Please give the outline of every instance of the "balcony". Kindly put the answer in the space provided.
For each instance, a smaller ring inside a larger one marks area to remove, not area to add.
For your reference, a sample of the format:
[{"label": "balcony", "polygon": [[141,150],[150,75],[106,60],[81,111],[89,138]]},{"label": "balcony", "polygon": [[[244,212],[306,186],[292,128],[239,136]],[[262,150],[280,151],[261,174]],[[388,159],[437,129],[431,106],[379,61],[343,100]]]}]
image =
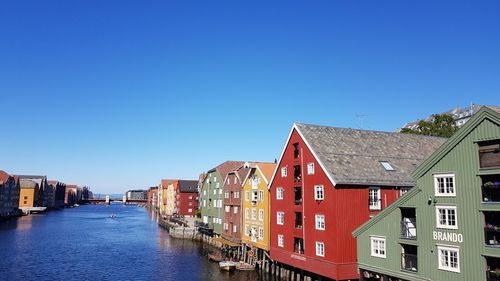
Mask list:
[{"label": "balcony", "polygon": [[407,271],[410,272],[418,272],[418,261],[417,250],[417,246],[401,244],[402,248],[401,249],[402,252],[401,257],[401,270]]},{"label": "balcony", "polygon": [[496,212],[484,212],[485,222],[484,232],[485,234],[485,245],[493,247],[500,247],[500,214]]},{"label": "balcony", "polygon": [[294,237],[294,252],[300,254],[304,254],[304,243],[302,238],[300,238]]},{"label": "balcony", "polygon": [[486,280],[491,281],[500,281],[500,258],[488,257],[486,257],[486,266],[487,264],[486,276],[487,276]]},{"label": "balcony", "polygon": [[293,145],[294,149],[294,157],[296,160],[299,156],[299,145],[298,143],[294,143]]},{"label": "balcony", "polygon": [[302,188],[300,187],[294,187],[294,203],[295,205],[299,205],[302,204]]},{"label": "balcony", "polygon": [[413,240],[417,239],[416,215],[416,212],[414,208],[401,208],[401,212],[402,218],[400,223],[401,227],[400,228],[400,237],[404,239],[409,239]]},{"label": "balcony", "polygon": [[500,167],[500,139],[496,139],[498,140],[494,140],[482,142],[479,143],[479,151],[478,149],[479,156],[480,168],[496,168]]},{"label": "balcony", "polygon": [[500,175],[489,175],[485,176],[481,176],[482,184],[482,194],[483,202],[486,203],[500,203]]},{"label": "balcony", "polygon": [[299,165],[295,165],[294,168],[294,182],[298,183],[301,182],[301,166]]},{"label": "balcony", "polygon": [[295,228],[300,229],[302,229],[302,213],[300,212],[296,212],[295,215]]}]

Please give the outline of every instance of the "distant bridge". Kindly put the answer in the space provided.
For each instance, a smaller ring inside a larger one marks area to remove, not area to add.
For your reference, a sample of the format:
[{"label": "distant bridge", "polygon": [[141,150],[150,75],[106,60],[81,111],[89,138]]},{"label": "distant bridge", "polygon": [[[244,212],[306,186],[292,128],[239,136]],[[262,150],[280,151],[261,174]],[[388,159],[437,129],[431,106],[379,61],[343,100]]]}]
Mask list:
[{"label": "distant bridge", "polygon": [[[100,199],[86,199],[82,200],[82,204],[106,204],[107,202],[108,201],[104,198]],[[124,203],[137,204],[147,203],[147,199],[128,199],[124,201],[126,202]],[[109,199],[109,203],[114,202],[118,202],[123,203],[123,200],[121,199]]]}]

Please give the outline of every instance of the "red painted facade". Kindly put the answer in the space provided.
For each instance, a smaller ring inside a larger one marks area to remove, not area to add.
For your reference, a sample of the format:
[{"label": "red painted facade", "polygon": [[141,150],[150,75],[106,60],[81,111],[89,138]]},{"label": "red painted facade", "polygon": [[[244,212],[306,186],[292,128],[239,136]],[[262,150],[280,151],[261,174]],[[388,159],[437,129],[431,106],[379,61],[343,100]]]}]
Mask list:
[{"label": "red painted facade", "polygon": [[177,215],[194,217],[196,215],[196,211],[198,207],[198,192],[182,192],[181,193],[180,188],[176,188],[176,211]]},{"label": "red painted facade", "polygon": [[[224,208],[223,210],[224,214],[224,220],[222,236],[227,239],[237,242],[241,241],[242,230],[241,223],[242,217],[241,198],[243,187],[242,188],[243,173],[240,173],[241,178],[237,176],[237,170],[232,172],[228,173],[227,177],[224,183],[224,198],[223,202]],[[243,169],[247,172],[248,172],[248,169]]]},{"label": "red painted facade", "polygon": [[[322,168],[296,130],[294,129],[286,146],[270,187],[271,197],[271,205],[270,222],[271,226],[270,253],[272,259],[285,264],[337,280],[358,279],[356,260],[356,241],[350,233],[379,211],[369,211],[369,186],[334,186]],[[397,199],[399,192],[395,187],[381,187],[381,210]],[[325,230],[316,230],[315,215],[324,215],[325,223]],[[324,200],[316,200],[314,190],[315,185],[323,185]],[[324,246],[324,256],[318,256],[316,252],[316,242],[322,242]],[[284,225],[277,224],[277,212],[284,212]],[[314,174],[308,175],[307,166],[310,162],[314,164]],[[277,191],[279,187],[283,188],[283,200],[277,200]],[[278,234],[283,236],[283,247],[278,246]],[[282,167],[287,167],[287,177],[282,177]],[[300,239],[303,239],[303,252],[299,251]],[[295,174],[296,169],[301,172]]]}]

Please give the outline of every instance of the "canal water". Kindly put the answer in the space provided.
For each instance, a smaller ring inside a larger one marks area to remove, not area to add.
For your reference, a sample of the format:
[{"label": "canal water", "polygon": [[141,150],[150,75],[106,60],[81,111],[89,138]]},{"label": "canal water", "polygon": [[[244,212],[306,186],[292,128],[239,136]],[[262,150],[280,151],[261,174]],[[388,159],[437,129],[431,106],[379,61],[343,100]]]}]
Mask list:
[{"label": "canal water", "polygon": [[[0,280],[165,280],[249,280],[268,280],[257,272],[224,272],[219,270],[217,263],[208,261],[206,256],[210,246],[189,240],[182,240],[170,238],[169,234],[157,225],[154,215],[139,207],[131,205],[85,205],[76,208],[53,211],[38,215],[32,215],[6,221],[0,221]],[[116,218],[111,218],[112,214],[116,214]]]}]

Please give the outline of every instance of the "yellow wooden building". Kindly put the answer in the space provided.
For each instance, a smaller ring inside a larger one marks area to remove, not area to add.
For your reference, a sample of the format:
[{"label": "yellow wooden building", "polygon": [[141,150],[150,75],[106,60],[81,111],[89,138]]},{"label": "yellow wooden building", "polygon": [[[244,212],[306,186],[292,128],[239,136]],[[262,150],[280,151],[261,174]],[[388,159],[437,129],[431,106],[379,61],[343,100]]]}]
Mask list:
[{"label": "yellow wooden building", "polygon": [[20,182],[19,208],[31,208],[36,206],[39,198],[38,199],[39,188],[38,184],[33,181],[29,180],[24,180],[23,178]]},{"label": "yellow wooden building", "polygon": [[268,184],[274,171],[276,164],[272,163],[257,163],[250,165],[251,169],[244,183],[242,195],[242,242],[254,247],[265,251],[269,251],[270,231],[269,227],[270,223],[270,194],[268,188]]}]

